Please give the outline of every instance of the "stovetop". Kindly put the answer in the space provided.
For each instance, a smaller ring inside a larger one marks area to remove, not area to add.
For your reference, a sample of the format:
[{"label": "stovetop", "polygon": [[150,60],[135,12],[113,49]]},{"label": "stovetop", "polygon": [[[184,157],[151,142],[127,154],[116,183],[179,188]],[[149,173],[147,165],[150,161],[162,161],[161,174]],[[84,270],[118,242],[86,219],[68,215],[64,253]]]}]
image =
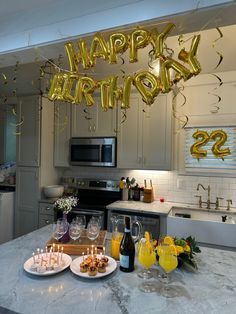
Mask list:
[{"label": "stovetop", "polygon": [[64,190],[74,188],[74,194],[79,199],[77,208],[92,208],[96,209],[99,206],[105,208],[109,204],[121,199],[121,195],[119,187],[119,181],[111,180],[89,179],[84,179],[73,177],[68,178],[64,178],[63,183],[66,189]]}]

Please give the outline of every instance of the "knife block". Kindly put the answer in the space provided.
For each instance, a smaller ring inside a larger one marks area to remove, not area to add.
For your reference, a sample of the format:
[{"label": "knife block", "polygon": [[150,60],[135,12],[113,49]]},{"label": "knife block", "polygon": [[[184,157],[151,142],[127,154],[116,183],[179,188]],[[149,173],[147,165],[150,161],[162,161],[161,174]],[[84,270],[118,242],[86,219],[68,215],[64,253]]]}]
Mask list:
[{"label": "knife block", "polygon": [[143,202],[150,203],[154,201],[154,195],[153,188],[144,188],[144,193]]}]

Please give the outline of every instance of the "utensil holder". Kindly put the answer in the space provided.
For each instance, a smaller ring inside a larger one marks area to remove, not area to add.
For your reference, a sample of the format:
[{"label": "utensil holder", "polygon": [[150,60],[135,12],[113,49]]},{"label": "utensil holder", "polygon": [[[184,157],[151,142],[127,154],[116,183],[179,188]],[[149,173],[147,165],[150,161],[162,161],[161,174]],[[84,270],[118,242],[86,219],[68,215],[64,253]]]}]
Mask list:
[{"label": "utensil holder", "polygon": [[154,194],[152,186],[151,188],[144,188],[144,193],[143,202],[150,203],[154,201]]}]

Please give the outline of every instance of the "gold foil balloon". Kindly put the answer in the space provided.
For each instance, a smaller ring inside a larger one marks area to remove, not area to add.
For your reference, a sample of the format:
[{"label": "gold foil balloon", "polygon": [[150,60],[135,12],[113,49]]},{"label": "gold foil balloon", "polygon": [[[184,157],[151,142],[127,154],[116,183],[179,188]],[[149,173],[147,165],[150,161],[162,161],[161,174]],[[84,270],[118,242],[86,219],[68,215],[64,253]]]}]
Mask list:
[{"label": "gold foil balloon", "polygon": [[122,53],[126,51],[128,47],[128,36],[122,33],[113,33],[115,34],[110,35],[109,40],[110,51],[109,62],[110,64],[114,64],[118,62],[117,59],[117,53]]},{"label": "gold foil balloon", "polygon": [[170,69],[172,69],[176,72],[178,76],[176,76],[175,81],[176,82],[182,78],[186,81],[188,79],[192,76],[191,72],[185,67],[177,61],[172,59],[173,58],[166,57],[164,61],[161,60],[160,65],[160,74],[162,85],[162,92],[164,93],[168,93],[171,89],[172,83],[170,75]]},{"label": "gold foil balloon", "polygon": [[195,35],[192,40],[191,47],[189,52],[185,51],[185,49],[182,49],[179,54],[178,57],[180,60],[185,62],[189,64],[191,68],[191,73],[195,75],[199,74],[201,70],[201,67],[199,61],[198,61],[196,56],[200,40],[200,35]]},{"label": "gold foil balloon", "polygon": [[[203,146],[207,144],[210,139],[210,138],[207,132],[202,130],[197,130],[192,136],[194,139],[199,140],[193,144],[190,149],[191,155],[194,157],[199,158],[197,159],[203,158],[207,156],[207,150],[203,149],[199,149]],[[200,139],[200,140],[197,139],[201,138]]]},{"label": "gold foil balloon", "polygon": [[216,142],[212,147],[212,153],[218,158],[222,158],[223,161],[224,159],[224,157],[231,154],[231,152],[229,148],[221,149],[221,148],[225,143],[227,140],[227,134],[222,130],[216,130],[212,132],[210,136],[211,139],[216,141]]},{"label": "gold foil balloon", "polygon": [[78,67],[80,60],[80,58],[77,52],[77,55],[76,52],[74,50],[73,43],[71,42],[69,42],[65,44],[65,48],[67,55],[70,68],[70,72],[77,72],[78,74]]},{"label": "gold foil balloon", "polygon": [[107,80],[103,80],[99,81],[100,90],[101,100],[101,106],[104,111],[107,111],[109,105],[108,104],[109,87],[110,82],[108,78]]},{"label": "gold foil balloon", "polygon": [[57,100],[63,100],[62,91],[62,84],[64,80],[64,74],[62,73],[56,73],[53,77],[51,84],[50,89],[48,93],[48,99],[52,101]]},{"label": "gold foil balloon", "polygon": [[141,95],[143,100],[146,104],[151,105],[154,101],[155,97],[159,94],[160,90],[160,80],[153,74],[147,71],[143,71],[135,75],[134,80],[134,84]]},{"label": "gold foil balloon", "polygon": [[130,36],[130,56],[129,60],[132,64],[133,63],[138,61],[137,52],[138,49],[146,47],[148,45],[150,36],[149,32],[146,30],[140,29],[136,29],[138,30],[133,31]]},{"label": "gold foil balloon", "polygon": [[75,81],[76,79],[77,81],[79,77],[78,74],[66,73],[64,73],[63,78],[64,76],[64,81],[62,93],[63,100],[67,101],[68,102],[74,102],[74,96],[71,95],[72,88]]},{"label": "gold foil balloon", "polygon": [[80,51],[80,58],[82,62],[82,65],[84,69],[88,69],[92,67],[94,66],[92,65],[94,65],[89,56],[89,53],[87,48],[86,43],[85,41],[81,39],[78,44]]},{"label": "gold foil balloon", "polygon": [[93,38],[92,43],[90,49],[90,58],[93,65],[96,63],[96,58],[103,58],[104,60],[108,60],[109,56],[109,50],[107,44],[104,39],[100,33],[96,33]]},{"label": "gold foil balloon", "polygon": [[129,75],[130,76],[126,76],[124,82],[124,86],[123,90],[122,101],[121,108],[124,109],[128,109],[130,106],[130,94],[133,81],[133,77]]},{"label": "gold foil balloon", "polygon": [[83,97],[85,98],[87,105],[91,106],[92,105],[94,104],[94,100],[92,95],[97,86],[97,82],[91,78],[89,77],[80,77],[76,85],[74,103],[79,103],[82,101]]},{"label": "gold foil balloon", "polygon": [[113,109],[115,106],[117,102],[117,101],[122,99],[122,89],[120,88],[118,88],[117,83],[118,77],[116,76],[109,78],[110,84],[110,86],[108,96],[108,107],[111,109]]},{"label": "gold foil balloon", "polygon": [[167,36],[170,32],[175,26],[173,23],[169,23],[161,33],[156,32],[158,31],[153,30],[151,33],[152,40],[154,48],[154,54],[155,58],[159,58],[163,53],[163,45],[165,40]]}]

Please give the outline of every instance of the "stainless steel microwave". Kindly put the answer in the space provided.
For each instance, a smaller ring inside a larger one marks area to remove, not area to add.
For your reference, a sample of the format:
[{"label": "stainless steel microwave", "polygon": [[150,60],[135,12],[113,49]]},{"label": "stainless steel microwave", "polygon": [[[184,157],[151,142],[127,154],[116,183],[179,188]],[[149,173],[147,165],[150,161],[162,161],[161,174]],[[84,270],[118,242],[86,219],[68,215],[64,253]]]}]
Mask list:
[{"label": "stainless steel microwave", "polygon": [[116,167],[116,137],[77,137],[75,138],[71,138],[70,143],[70,164],[78,166],[89,166],[112,167]]}]

